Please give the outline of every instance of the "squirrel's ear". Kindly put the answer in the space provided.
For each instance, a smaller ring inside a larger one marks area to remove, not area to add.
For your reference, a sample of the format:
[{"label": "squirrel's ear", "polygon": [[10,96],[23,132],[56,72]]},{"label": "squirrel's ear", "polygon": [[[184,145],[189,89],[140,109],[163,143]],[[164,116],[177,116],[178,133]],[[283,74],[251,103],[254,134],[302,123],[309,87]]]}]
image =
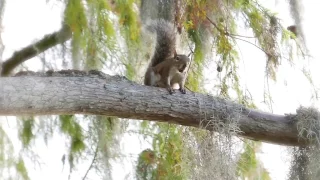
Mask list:
[{"label": "squirrel's ear", "polygon": [[174,51],[174,58],[178,57],[177,56],[177,53],[175,49]]}]

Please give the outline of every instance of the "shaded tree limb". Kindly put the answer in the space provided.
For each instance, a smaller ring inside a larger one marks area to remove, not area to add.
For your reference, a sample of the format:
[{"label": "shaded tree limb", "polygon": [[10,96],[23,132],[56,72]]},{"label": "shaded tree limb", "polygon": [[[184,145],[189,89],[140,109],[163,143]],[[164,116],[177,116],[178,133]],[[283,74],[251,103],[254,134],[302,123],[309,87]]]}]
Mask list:
[{"label": "shaded tree limb", "polygon": [[45,36],[40,40],[39,41],[24,48],[19,51],[15,52],[10,58],[4,61],[3,60],[2,67],[1,76],[7,76],[11,73],[13,69],[22,63],[29,59],[34,57],[52,47],[57,45],[58,44],[63,43],[70,39],[72,34],[68,26],[64,25],[60,30],[51,34]]},{"label": "shaded tree limb", "polygon": [[141,119],[154,121],[167,122],[187,126],[199,127],[209,130],[216,130],[212,124],[217,123],[222,123],[227,124],[231,121],[236,121],[241,131],[238,135],[250,139],[286,145],[305,145],[306,141],[298,138],[298,134],[296,126],[292,121],[295,116],[276,115],[247,108],[241,105],[213,96],[190,92],[183,94],[177,92],[171,96],[164,88],[149,87],[137,84],[119,76],[109,76],[97,71],[93,71],[87,72],[71,70],[64,70],[66,71],[39,73],[30,72],[28,73],[19,73],[17,77],[5,77],[0,79],[0,115],[5,116],[36,115],[88,114],[114,116],[121,118]]}]

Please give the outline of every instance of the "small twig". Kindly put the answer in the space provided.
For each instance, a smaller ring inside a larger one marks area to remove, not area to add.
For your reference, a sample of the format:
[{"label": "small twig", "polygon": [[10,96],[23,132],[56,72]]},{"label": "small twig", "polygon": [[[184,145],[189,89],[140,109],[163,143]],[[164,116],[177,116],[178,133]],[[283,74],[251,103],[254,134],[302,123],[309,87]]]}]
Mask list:
[{"label": "small twig", "polygon": [[239,35],[230,33],[228,34],[232,37],[237,37],[250,38],[256,38],[254,37],[249,36]]},{"label": "small twig", "polygon": [[249,36],[239,35],[230,33],[227,31],[223,30],[217,26],[217,24],[211,20],[208,16],[206,16],[207,20],[215,26],[215,29],[216,27],[218,31],[223,34],[231,37],[237,37],[250,38],[254,38],[256,37]]},{"label": "small twig", "polygon": [[94,156],[91,163],[84,176],[82,179],[83,180],[85,180],[94,163],[96,159],[98,151],[98,145],[97,145]]},{"label": "small twig", "polygon": [[[188,58],[191,54],[194,54],[194,50],[192,50],[192,48],[190,44],[189,45],[189,41],[187,41],[188,46],[191,52],[188,54]],[[189,72],[193,59],[193,57],[190,57],[190,65],[188,67],[187,73],[185,74],[189,74]],[[186,85],[185,88],[189,90],[190,91],[191,91],[190,88],[189,89]]]},{"label": "small twig", "polygon": [[232,37],[238,40],[240,40],[248,43],[256,47],[262,51],[269,56],[271,56],[271,55],[260,47],[255,44],[251,42],[240,38],[234,37]]},{"label": "small twig", "polygon": [[188,46],[191,52],[188,54],[188,58],[191,54],[194,54],[194,50],[192,50],[192,48],[190,44],[189,45],[189,41],[187,41]]},{"label": "small twig", "polygon": [[206,17],[215,27],[215,29],[216,27],[218,31],[223,34],[231,37],[235,39],[237,39],[248,43],[256,47],[262,51],[269,56],[271,56],[271,55],[261,48],[253,43],[252,43],[249,41],[239,38],[237,37],[251,38],[253,37],[249,37],[240,35],[231,34],[228,32],[221,29],[217,26],[215,22],[213,22],[208,16]]},{"label": "small twig", "polygon": [[[189,74],[190,68],[194,58],[194,56],[191,57],[190,59],[190,63],[188,67],[187,73],[186,74]],[[192,49],[190,49],[191,50],[191,53],[190,54],[193,54],[194,53],[194,51],[192,51]],[[186,85],[185,87],[190,91],[191,91],[190,88],[188,88]],[[191,47],[190,47],[191,48]]]}]

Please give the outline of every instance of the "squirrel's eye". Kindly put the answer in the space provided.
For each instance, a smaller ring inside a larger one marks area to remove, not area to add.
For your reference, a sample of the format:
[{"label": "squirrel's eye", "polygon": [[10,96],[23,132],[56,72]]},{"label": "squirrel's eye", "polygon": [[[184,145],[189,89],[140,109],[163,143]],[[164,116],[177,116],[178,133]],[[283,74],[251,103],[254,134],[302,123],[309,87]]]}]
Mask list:
[{"label": "squirrel's eye", "polygon": [[176,60],[180,60],[180,59],[177,55]]}]

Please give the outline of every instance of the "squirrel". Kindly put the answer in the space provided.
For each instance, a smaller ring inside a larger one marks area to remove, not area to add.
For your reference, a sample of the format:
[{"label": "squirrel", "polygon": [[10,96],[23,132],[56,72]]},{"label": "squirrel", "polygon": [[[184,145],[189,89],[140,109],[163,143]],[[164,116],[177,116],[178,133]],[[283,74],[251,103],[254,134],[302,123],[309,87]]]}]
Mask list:
[{"label": "squirrel", "polygon": [[166,88],[171,95],[174,91],[174,84],[178,83],[180,92],[184,94],[186,93],[185,87],[185,82],[187,75],[187,70],[190,63],[188,56],[176,53],[176,42],[174,27],[171,23],[162,19],[152,22],[147,28],[152,32],[156,32],[157,37],[155,50],[153,56],[145,74],[144,83],[145,85]]}]

